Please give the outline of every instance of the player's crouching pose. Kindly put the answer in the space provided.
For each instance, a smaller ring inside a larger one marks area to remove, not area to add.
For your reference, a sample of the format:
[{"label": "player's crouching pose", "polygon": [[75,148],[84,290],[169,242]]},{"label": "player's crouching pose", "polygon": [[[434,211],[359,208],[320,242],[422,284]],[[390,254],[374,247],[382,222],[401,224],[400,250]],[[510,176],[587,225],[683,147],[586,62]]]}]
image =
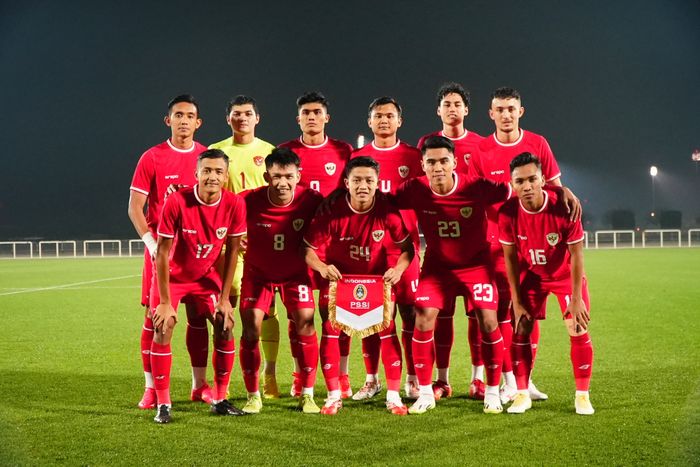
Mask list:
[{"label": "player's crouching pose", "polygon": [[[392,207],[382,193],[378,193],[379,164],[370,157],[357,157],[348,162],[345,172],[345,182],[348,192],[347,196],[339,198],[334,202],[331,212],[315,218],[304,238],[306,245],[306,263],[326,280],[340,280],[343,274],[364,274],[383,275],[384,281],[396,286],[415,254],[411,237],[403,222],[397,209]],[[328,284],[320,290],[319,308],[323,324],[323,332],[320,351],[322,368],[328,391],[328,397],[321,411],[322,415],[335,415],[342,406],[339,372],[340,355],[339,342],[340,330],[335,328],[328,319]],[[392,319],[390,327],[380,332],[382,357],[387,381],[386,407],[393,414],[406,416],[407,410],[401,400],[399,393],[402,372],[401,349]],[[394,265],[389,265],[385,235],[402,251]],[[325,262],[319,259],[316,250],[325,246]]]},{"label": "player's crouching pose", "polygon": [[260,353],[259,344],[263,319],[269,309],[276,290],[278,289],[291,321],[295,323],[298,340],[297,357],[299,361],[302,392],[298,408],[305,413],[320,413],[313,399],[318,357],[318,343],[313,321],[315,306],[308,268],[301,254],[303,236],[322,198],[321,194],[314,190],[297,186],[300,179],[300,158],[289,148],[273,149],[265,159],[266,172],[264,176],[268,185],[243,194],[247,209],[248,243],[243,275],[240,311],[243,330],[240,346],[240,358],[249,400],[242,410],[248,413],[259,413],[262,407],[259,386]]},{"label": "player's crouching pose", "polygon": [[[228,297],[231,282],[236,263],[240,239],[246,232],[244,201],[238,196],[222,189],[228,175],[228,158],[221,150],[206,150],[199,155],[197,165],[197,186],[175,192],[166,200],[158,228],[158,243],[156,257],[156,274],[150,297],[155,334],[151,350],[151,362],[157,400],[157,410],[154,422],[167,423],[171,422],[170,376],[172,356],[170,343],[177,318],[176,312],[179,302],[184,299],[197,304],[197,309],[205,312],[214,327],[214,352],[215,385],[211,412],[220,415],[244,415],[225,398],[230,378],[235,352],[232,333],[233,321],[233,310]],[[215,264],[225,243],[226,249],[224,260],[223,278],[219,276]]]},{"label": "player's crouching pose", "polygon": [[[510,163],[511,183],[518,197],[506,202],[499,211],[499,239],[503,247],[513,306],[515,334],[511,351],[518,392],[513,403],[508,409],[508,413],[523,413],[533,405],[528,391],[528,382],[532,366],[532,356],[530,337],[534,320],[545,318],[547,296],[551,293],[557,297],[571,340],[571,358],[576,386],[575,407],[577,414],[590,415],[595,413],[589,399],[589,388],[593,359],[593,348],[587,331],[590,305],[583,265],[583,245],[584,233],[580,220],[572,222],[563,203],[558,200],[556,193],[543,189],[544,180],[540,160],[528,152],[516,156]],[[528,265],[527,269],[521,273],[519,260]]]}]

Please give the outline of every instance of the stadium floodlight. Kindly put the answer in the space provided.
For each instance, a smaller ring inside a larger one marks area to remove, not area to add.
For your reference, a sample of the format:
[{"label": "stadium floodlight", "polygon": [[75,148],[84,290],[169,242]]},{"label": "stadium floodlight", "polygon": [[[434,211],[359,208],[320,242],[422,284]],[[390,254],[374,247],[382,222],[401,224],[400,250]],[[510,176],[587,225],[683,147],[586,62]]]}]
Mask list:
[{"label": "stadium floodlight", "polygon": [[658,169],[656,166],[652,165],[650,168],[649,172],[651,176],[651,191],[652,197],[651,216],[655,218],[655,181],[656,177],[658,174]]},{"label": "stadium floodlight", "polygon": [[355,147],[359,148],[363,147],[365,144],[365,136],[361,134],[360,133],[357,137],[357,146]]},{"label": "stadium floodlight", "polygon": [[691,155],[691,160],[696,162],[700,162],[700,149],[698,148],[696,148]]}]

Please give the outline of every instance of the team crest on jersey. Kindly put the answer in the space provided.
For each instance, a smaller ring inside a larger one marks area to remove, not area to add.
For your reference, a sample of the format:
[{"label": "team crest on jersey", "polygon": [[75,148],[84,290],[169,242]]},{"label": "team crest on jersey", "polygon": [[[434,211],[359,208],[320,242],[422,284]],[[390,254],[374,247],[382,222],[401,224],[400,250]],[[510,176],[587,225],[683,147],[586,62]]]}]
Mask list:
[{"label": "team crest on jersey", "polygon": [[222,239],[226,236],[227,230],[227,228],[225,227],[221,227],[216,230],[216,235],[218,239]]},{"label": "team crest on jersey", "polygon": [[336,171],[336,164],[331,162],[325,164],[325,170],[327,174],[333,176]]},{"label": "team crest on jersey", "polygon": [[377,242],[379,242],[383,239],[384,235],[384,231],[382,230],[376,230],[372,232],[372,238]]},{"label": "team crest on jersey", "polygon": [[304,224],[304,219],[299,218],[293,220],[292,225],[295,231],[300,231]]},{"label": "team crest on jersey", "polygon": [[549,233],[546,235],[546,239],[550,246],[554,246],[558,243],[560,238],[558,233]]},{"label": "team crest on jersey", "polygon": [[472,207],[467,206],[460,209],[460,213],[464,218],[468,218],[472,215],[472,211],[473,211]]},{"label": "team crest on jersey", "polygon": [[402,178],[406,178],[409,174],[409,170],[410,170],[408,166],[400,166],[398,169],[400,177]]},{"label": "team crest on jersey", "polygon": [[361,301],[366,299],[367,297],[367,290],[366,286],[362,284],[358,284],[354,289],[353,291],[353,295],[355,299]]},{"label": "team crest on jersey", "polygon": [[255,156],[253,159],[254,162],[256,166],[262,166],[262,165],[264,161],[264,157],[262,156]]}]

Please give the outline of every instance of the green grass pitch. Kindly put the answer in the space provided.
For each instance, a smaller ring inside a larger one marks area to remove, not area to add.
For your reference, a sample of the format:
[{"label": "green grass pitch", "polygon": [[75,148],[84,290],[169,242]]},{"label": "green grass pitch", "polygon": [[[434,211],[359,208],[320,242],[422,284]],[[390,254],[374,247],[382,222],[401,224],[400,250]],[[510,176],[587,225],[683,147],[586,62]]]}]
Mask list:
[{"label": "green grass pitch", "polygon": [[[266,403],[261,415],[239,418],[210,417],[207,406],[189,402],[190,376],[182,321],[175,330],[172,389],[174,422],[162,427],[152,423],[153,412],[136,409],[143,385],[138,344],[143,311],[138,307],[140,259],[2,260],[0,264],[0,465],[129,465],[140,464],[167,465],[358,465],[571,465],[699,465],[700,450],[700,249],[669,249],[587,250],[586,265],[592,298],[591,334],[596,351],[591,396],[597,414],[591,417],[575,416],[568,339],[554,302],[550,299],[549,319],[542,324],[542,340],[533,379],[551,399],[536,403],[526,415],[484,415],[480,403],[465,398],[469,376],[465,318],[458,313],[451,375],[455,396],[439,403],[436,409],[423,416],[394,417],[383,409],[383,396],[368,403],[349,401],[337,417],[306,416],[294,411],[295,401],[289,397]],[[283,335],[278,365],[281,390],[289,391],[291,367],[287,338]],[[358,339],[354,341],[350,377],[355,389],[364,379]],[[242,404],[244,390],[237,360],[232,385],[233,402]],[[320,370],[316,400],[321,403],[325,393]]]}]

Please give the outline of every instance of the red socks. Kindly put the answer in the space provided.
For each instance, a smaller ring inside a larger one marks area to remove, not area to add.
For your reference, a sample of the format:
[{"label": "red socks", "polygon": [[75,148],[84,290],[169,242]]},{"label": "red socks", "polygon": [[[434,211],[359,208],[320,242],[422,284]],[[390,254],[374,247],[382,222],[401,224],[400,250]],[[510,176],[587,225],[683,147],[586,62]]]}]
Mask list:
[{"label": "red socks", "polygon": [[414,331],[415,321],[407,321],[402,323],[402,329],[401,340],[404,350],[405,360],[407,375],[411,376],[415,375],[414,361],[413,360],[412,343],[413,335]]},{"label": "red socks", "polygon": [[513,371],[513,368],[510,349],[511,349],[511,343],[513,339],[513,329],[511,321],[506,321],[502,322],[499,322],[499,329],[503,338],[503,345],[504,349],[502,371],[506,372]]},{"label": "red socks", "polygon": [[164,404],[171,405],[170,393],[169,389],[170,385],[170,376],[172,361],[172,356],[170,344],[163,345],[153,342],[150,350],[151,370],[153,375],[154,383],[158,404]]},{"label": "red socks", "polygon": [[320,346],[320,361],[322,366],[322,370],[328,391],[336,390],[340,390],[339,381],[339,369],[340,357],[339,342],[341,334],[340,330],[334,328],[329,320],[322,324],[322,336]]},{"label": "red socks", "polygon": [[571,345],[571,357],[576,387],[576,391],[588,391],[589,389],[592,370],[593,358],[593,349],[589,333],[582,334],[584,335],[570,337]]},{"label": "red socks", "polygon": [[142,363],[144,372],[151,373],[151,359],[150,354],[153,340],[154,330],[154,326],[151,318],[146,316],[142,327],[140,344]]},{"label": "red socks", "polygon": [[454,315],[443,314],[442,311],[437,317],[435,324],[434,334],[435,348],[435,364],[437,368],[449,368],[450,364],[450,356],[454,340]]},{"label": "red socks", "polygon": [[401,352],[400,342],[396,333],[395,321],[392,321],[389,327],[377,334],[381,343],[381,355],[387,383],[387,390],[399,391],[400,387],[402,371]]},{"label": "red socks", "polygon": [[503,339],[499,329],[497,328],[491,332],[484,332],[482,329],[482,352],[485,366],[486,382],[487,386],[499,386],[502,372],[503,352],[504,354]]},{"label": "red socks", "polygon": [[298,357],[301,370],[300,377],[301,375],[302,388],[313,388],[315,384],[319,355],[319,347],[316,333],[315,332],[311,335],[307,336],[298,336],[299,357]]},{"label": "red socks", "polygon": [[351,337],[343,332],[340,332],[339,341],[339,355],[345,357],[349,356],[350,352],[351,342]]},{"label": "red socks", "polygon": [[432,385],[432,376],[435,357],[434,334],[434,330],[424,331],[414,329],[414,333],[412,342],[414,366],[419,385],[424,386]]},{"label": "red socks", "polygon": [[188,322],[186,330],[186,344],[192,367],[208,367],[209,335],[206,320],[203,316],[201,322]]},{"label": "red socks", "polygon": [[222,400],[226,398],[226,394],[230,380],[231,370],[232,370],[235,357],[235,340],[226,340],[214,339],[214,350],[212,359],[214,368],[214,383],[215,381],[214,396],[214,400]]},{"label": "red socks", "polygon": [[380,337],[381,333],[377,333],[362,339],[362,350],[366,373],[371,375],[379,373],[378,372],[380,353],[380,348],[383,349],[383,345],[380,341]]},{"label": "red socks", "polygon": [[512,356],[512,360],[513,370],[518,390],[527,390],[529,385],[529,379],[532,367],[532,352],[530,339],[529,335],[524,335],[514,334],[510,351]]},{"label": "red socks", "polygon": [[297,360],[301,358],[299,345],[300,341],[300,336],[298,336],[296,328],[296,323],[289,318],[288,325],[288,336],[289,338],[292,357]]},{"label": "red socks", "polygon": [[240,362],[243,373],[243,377],[247,392],[252,393],[259,391],[259,372],[261,361],[260,349],[259,344],[259,340],[251,341],[241,338],[240,341]]},{"label": "red socks", "polygon": [[476,317],[468,316],[468,340],[471,356],[471,361],[473,366],[479,366],[483,365],[483,360],[481,348],[481,334],[477,319]]},{"label": "red socks", "polygon": [[533,367],[535,362],[540,338],[540,333],[539,320],[533,320],[533,324],[532,329],[530,335],[530,339],[532,350],[532,357]]}]

